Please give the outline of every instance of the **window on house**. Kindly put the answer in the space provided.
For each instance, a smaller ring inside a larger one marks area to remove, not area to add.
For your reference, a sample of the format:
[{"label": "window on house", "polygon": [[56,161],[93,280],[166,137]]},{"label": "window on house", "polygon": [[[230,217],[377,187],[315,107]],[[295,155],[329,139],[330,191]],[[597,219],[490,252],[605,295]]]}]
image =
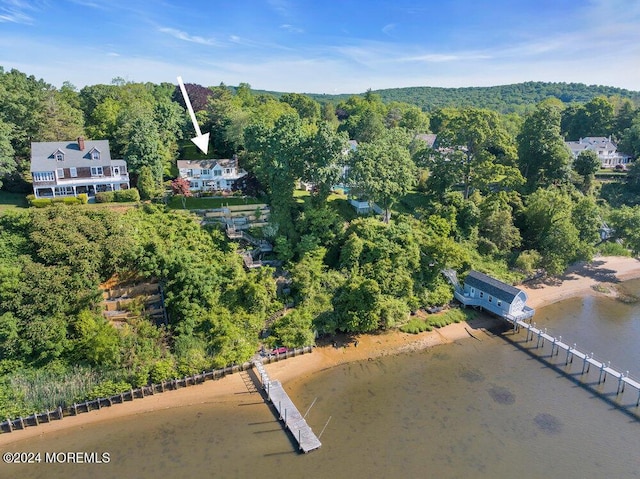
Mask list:
[{"label": "window on house", "polygon": [[211,170],[209,169],[203,169],[202,171],[202,175],[209,175],[211,174]]},{"label": "window on house", "polygon": [[193,171],[192,169],[188,169],[187,172],[187,176],[189,177],[193,177]]},{"label": "window on house", "polygon": [[491,304],[493,298],[491,297],[493,296],[489,296],[488,300]]},{"label": "window on house", "polygon": [[69,169],[70,175],[73,179],[74,178],[78,176],[77,173],[77,169],[76,167],[72,167]]},{"label": "window on house", "polygon": [[100,160],[100,152],[96,150],[94,150],[91,155],[93,161],[94,160]]},{"label": "window on house", "polygon": [[56,160],[59,161],[64,161],[64,154],[61,152],[57,152],[55,155]]},{"label": "window on house", "polygon": [[479,296],[481,297],[479,298],[483,298],[484,294],[483,292],[480,292]]},{"label": "window on house", "polygon": [[497,306],[501,307],[500,306],[502,305],[501,300],[498,300],[497,302]]},{"label": "window on house", "polygon": [[57,171],[57,177],[60,179],[64,178],[64,169],[62,168],[58,168]]},{"label": "window on house", "polygon": [[214,170],[214,176],[220,176],[222,175],[222,171],[220,170]]},{"label": "window on house", "polygon": [[104,176],[103,169],[103,167],[91,167],[91,176],[95,176],[100,177]]},{"label": "window on house", "polygon": [[33,175],[33,180],[41,182],[42,181],[54,181],[55,177],[53,172],[34,172]]},{"label": "window on house", "polygon": [[231,169],[229,168],[227,168],[224,170],[225,174],[231,174]]}]

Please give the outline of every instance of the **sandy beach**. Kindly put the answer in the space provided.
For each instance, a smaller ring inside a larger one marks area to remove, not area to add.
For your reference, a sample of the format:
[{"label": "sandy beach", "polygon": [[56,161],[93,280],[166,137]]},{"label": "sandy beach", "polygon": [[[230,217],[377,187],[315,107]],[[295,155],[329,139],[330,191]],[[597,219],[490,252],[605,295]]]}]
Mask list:
[{"label": "sandy beach", "polygon": [[[440,329],[415,335],[395,331],[347,338],[343,337],[336,338],[337,344],[321,344],[311,353],[264,366],[272,377],[279,380],[286,386],[288,381],[305,379],[322,370],[350,362],[423,349],[437,345],[475,338],[481,339],[485,329],[497,324],[498,320],[482,316],[468,322],[450,325]],[[13,432],[0,434],[0,446],[70,428],[81,428],[87,425],[122,417],[139,415],[153,411],[206,403],[227,402],[237,402],[247,395],[247,386],[240,374],[232,374],[222,379],[159,394],[90,412]],[[616,284],[625,280],[640,278],[640,261],[632,258],[618,257],[599,257],[590,263],[576,265],[568,270],[564,276],[553,280],[537,280],[522,286],[529,298],[528,304],[535,308],[576,296],[604,294],[611,296],[616,296]]]},{"label": "sandy beach", "polygon": [[640,278],[640,261],[634,258],[624,257],[598,257],[589,263],[581,263],[571,266],[564,275],[558,278],[533,281],[520,286],[528,295],[528,304],[535,309],[572,297],[590,295],[606,295],[615,297],[618,292],[616,285],[622,281]]}]

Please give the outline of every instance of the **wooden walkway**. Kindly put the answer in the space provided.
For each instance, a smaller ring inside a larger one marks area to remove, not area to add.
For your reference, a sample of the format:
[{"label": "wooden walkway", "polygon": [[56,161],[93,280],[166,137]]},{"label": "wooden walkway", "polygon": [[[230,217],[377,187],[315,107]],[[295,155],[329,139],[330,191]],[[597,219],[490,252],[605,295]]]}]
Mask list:
[{"label": "wooden walkway", "polygon": [[509,322],[513,324],[516,332],[521,328],[525,329],[527,334],[526,342],[537,340],[536,347],[544,347],[545,340],[551,347],[551,356],[558,355],[560,350],[566,351],[565,365],[572,363],[574,356],[582,360],[582,368],[581,375],[589,372],[590,366],[594,366],[599,372],[598,384],[606,382],[607,375],[617,379],[617,387],[616,396],[623,393],[626,385],[630,386],[638,391],[638,397],[636,403],[636,407],[640,406],[640,381],[633,379],[629,376],[629,371],[624,372],[620,372],[615,369],[610,367],[610,362],[600,361],[594,358],[593,352],[589,354],[581,351],[576,348],[576,344],[570,345],[562,341],[562,335],[557,338],[548,334],[546,328],[544,331],[535,327],[535,323],[531,324],[523,320],[510,319],[506,318]]},{"label": "wooden walkway", "polygon": [[270,380],[260,359],[254,359],[252,363],[259,375],[263,388],[267,393],[268,398],[274,406],[285,426],[291,433],[298,444],[301,451],[306,453],[321,447],[321,443],[304,418],[297,409],[278,380]]}]

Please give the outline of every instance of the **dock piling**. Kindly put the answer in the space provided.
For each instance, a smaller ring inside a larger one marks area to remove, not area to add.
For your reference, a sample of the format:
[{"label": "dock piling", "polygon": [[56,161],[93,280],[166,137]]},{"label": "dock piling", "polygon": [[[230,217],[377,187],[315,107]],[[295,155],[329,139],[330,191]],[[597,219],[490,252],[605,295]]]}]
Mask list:
[{"label": "dock piling", "polygon": [[572,363],[575,355],[582,359],[582,365],[581,374],[589,373],[590,367],[592,364],[599,369],[598,385],[606,382],[607,375],[611,375],[618,379],[616,395],[624,394],[624,390],[627,384],[634,388],[638,391],[638,395],[636,407],[640,407],[640,381],[630,377],[629,371],[621,372],[615,369],[611,368],[611,361],[603,362],[596,359],[593,352],[587,353],[581,352],[577,347],[576,342],[571,345],[562,342],[562,336],[554,337],[548,334],[547,329],[542,330],[535,327],[535,323],[531,324],[519,319],[507,317],[508,321],[515,323],[526,329],[526,341],[533,340],[534,336],[537,336],[536,349],[541,347],[544,348],[544,341],[547,340],[551,343],[551,357],[559,354],[560,349],[566,350],[565,366]]}]

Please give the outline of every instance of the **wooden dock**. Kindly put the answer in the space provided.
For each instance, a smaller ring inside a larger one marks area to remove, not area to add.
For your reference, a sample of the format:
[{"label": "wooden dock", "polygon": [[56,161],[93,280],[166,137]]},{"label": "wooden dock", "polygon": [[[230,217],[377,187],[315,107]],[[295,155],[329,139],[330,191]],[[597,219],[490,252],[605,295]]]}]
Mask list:
[{"label": "wooden dock", "polygon": [[582,369],[581,374],[588,373],[592,365],[599,371],[598,384],[605,383],[607,376],[611,376],[617,380],[617,389],[616,394],[619,395],[623,393],[627,385],[637,390],[638,394],[636,403],[636,407],[640,406],[640,381],[634,379],[629,376],[629,371],[622,372],[618,371],[610,366],[610,362],[606,363],[595,358],[593,353],[585,353],[576,348],[576,344],[570,345],[562,341],[562,335],[557,338],[547,333],[546,328],[544,331],[535,327],[535,323],[531,324],[523,320],[510,319],[506,318],[509,322],[513,324],[516,332],[521,328],[525,329],[527,334],[526,341],[537,340],[536,348],[544,347],[545,340],[551,347],[551,356],[558,355],[560,350],[566,351],[565,365],[572,363],[574,356],[582,360]]},{"label": "wooden dock", "polygon": [[279,415],[279,419],[283,421],[284,426],[289,430],[298,444],[301,451],[306,453],[321,447],[321,442],[312,430],[291,400],[279,381],[270,379],[261,361],[256,358],[252,363],[257,371],[261,381],[263,389],[267,392],[267,396],[274,406]]}]

